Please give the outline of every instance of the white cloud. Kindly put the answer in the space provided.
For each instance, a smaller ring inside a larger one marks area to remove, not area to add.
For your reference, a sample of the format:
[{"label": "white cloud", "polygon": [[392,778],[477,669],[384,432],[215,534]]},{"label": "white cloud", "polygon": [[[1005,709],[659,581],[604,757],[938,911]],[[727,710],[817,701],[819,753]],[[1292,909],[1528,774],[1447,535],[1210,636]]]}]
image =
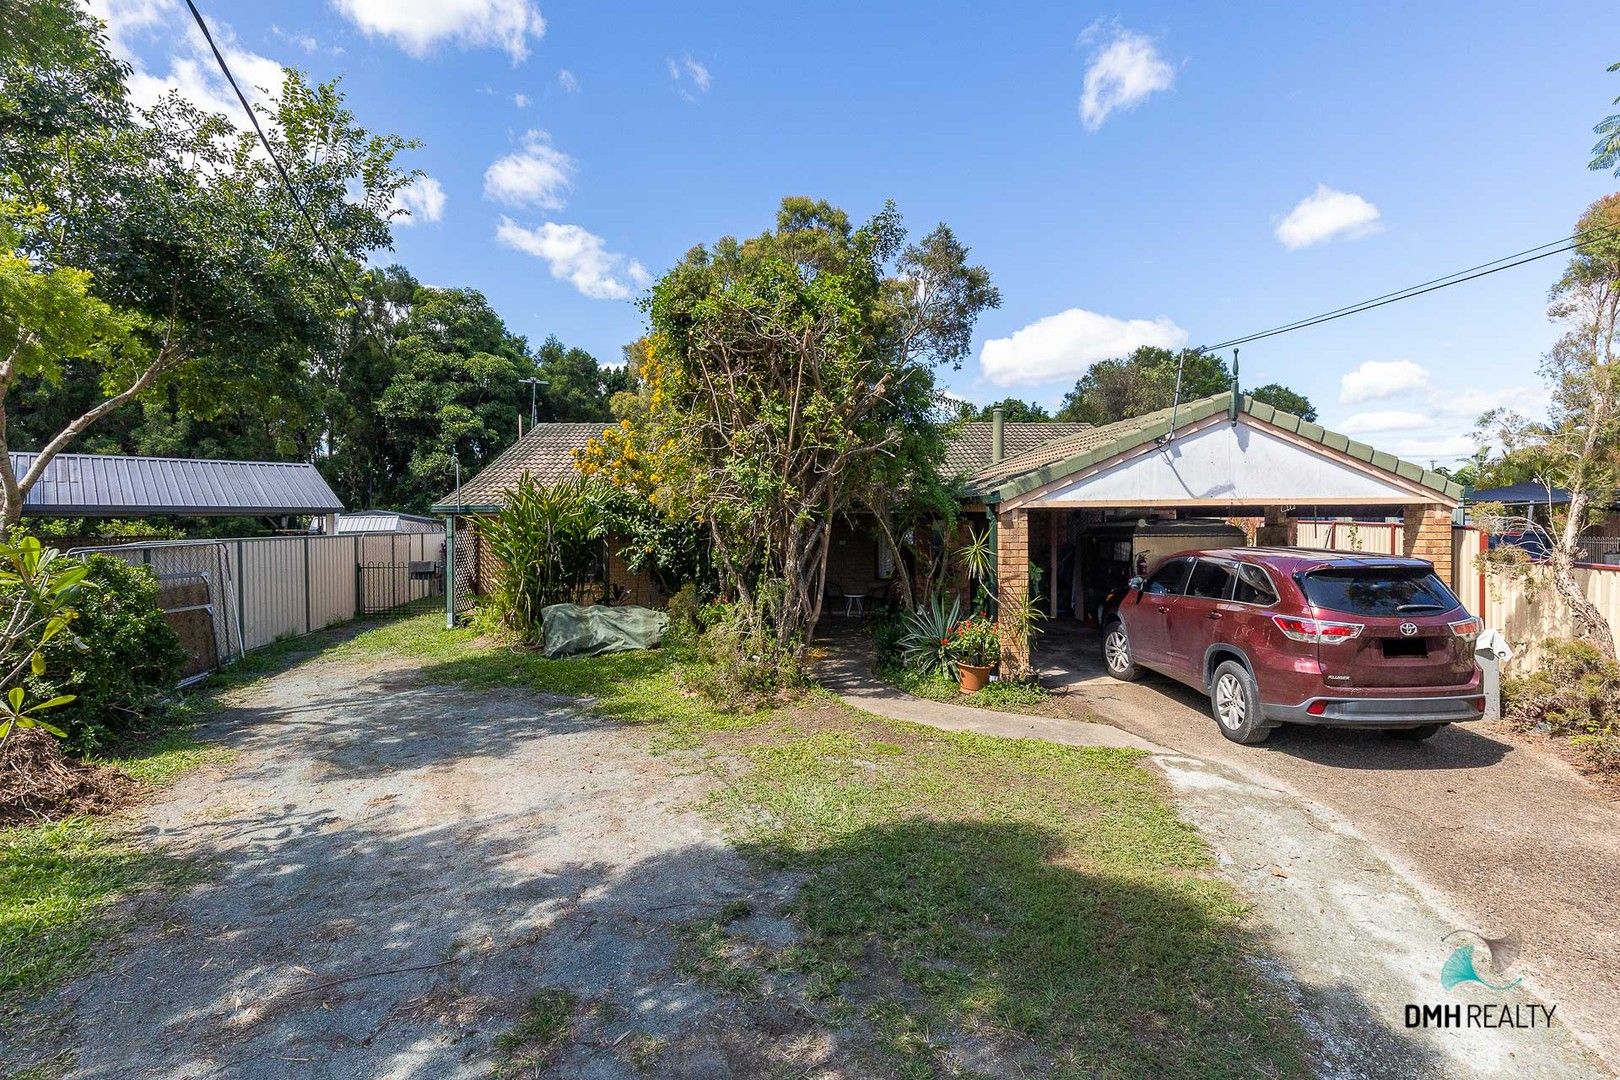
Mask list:
[{"label": "white cloud", "polygon": [[541,39],[547,26],[538,8],[527,0],[333,0],[333,6],[367,35],[390,39],[409,55],[421,58],[443,43],[452,43],[465,48],[496,47],[505,50],[515,64],[527,58],[529,38]]},{"label": "white cloud", "polygon": [[512,98],[514,106],[520,109],[526,108],[531,103],[531,99],[526,95],[521,93],[515,93]]},{"label": "white cloud", "polygon": [[569,69],[560,69],[557,78],[560,87],[567,93],[572,94],[578,93],[580,89],[580,84],[576,76]]},{"label": "white cloud", "polygon": [[566,203],[566,194],[571,186],[576,165],[571,157],[551,145],[548,133],[531,129],[524,137],[522,149],[499,158],[487,168],[484,179],[484,194],[490,199],[511,206],[530,206],[553,210],[561,209]]},{"label": "white cloud", "polygon": [[1427,389],[1430,384],[1429,372],[1421,365],[1409,359],[1388,361],[1367,361],[1341,377],[1339,398],[1342,403],[1350,404],[1384,399]]},{"label": "white cloud", "polygon": [[423,175],[397,193],[391,209],[407,211],[394,220],[399,226],[408,226],[421,222],[434,223],[441,220],[447,199],[441,184],[434,177]]},{"label": "white cloud", "polygon": [[1431,426],[1435,419],[1427,413],[1398,410],[1374,410],[1354,414],[1338,426],[1345,434],[1358,434],[1397,431],[1409,431],[1422,429]]},{"label": "white cloud", "polygon": [[497,228],[496,239],[505,246],[533,255],[546,261],[552,277],[571,283],[582,295],[597,299],[628,299],[633,293],[633,288],[645,288],[651,281],[651,276],[637,260],[607,250],[603,239],[578,225],[547,222],[531,230],[503,216]]},{"label": "white cloud", "polygon": [[[1108,39],[1094,51],[1084,77],[1083,91],[1079,103],[1079,114],[1085,126],[1095,132],[1114,111],[1133,108],[1153,93],[1170,89],[1174,81],[1174,69],[1161,56],[1150,38],[1124,29],[1116,24],[1107,24]],[[1106,28],[1099,22],[1086,32],[1085,38],[1095,37]]]},{"label": "white cloud", "polygon": [[[109,51],[132,67],[127,83],[131,104],[148,108],[174,89],[199,108],[225,115],[234,125],[246,122],[240,104],[219,69],[208,43],[178,0],[88,0],[89,11],[107,24]],[[285,76],[282,64],[243,47],[228,23],[211,22],[214,38],[249,102],[264,104],[279,93]],[[135,41],[163,43],[167,72],[148,65],[135,49]]]},{"label": "white cloud", "polygon": [[1359,238],[1381,230],[1380,213],[1377,207],[1359,195],[1340,191],[1319,183],[1314,193],[1302,200],[1276,224],[1274,232],[1278,240],[1291,251],[1339,237]]},{"label": "white cloud", "polygon": [[1077,308],[1073,308],[1035,321],[1004,338],[986,340],[981,351],[981,367],[986,378],[1000,386],[1076,377],[1096,361],[1124,356],[1142,345],[1175,349],[1186,345],[1189,334],[1167,318],[1124,320]]},{"label": "white cloud", "polygon": [[312,35],[307,33],[285,30],[278,25],[272,24],[271,33],[280,40],[286,41],[297,46],[307,53],[315,53],[319,51],[320,45],[318,40]]},{"label": "white cloud", "polygon": [[667,71],[682,97],[689,102],[708,92],[712,79],[711,74],[706,65],[687,54],[679,62],[671,58],[666,60]]}]

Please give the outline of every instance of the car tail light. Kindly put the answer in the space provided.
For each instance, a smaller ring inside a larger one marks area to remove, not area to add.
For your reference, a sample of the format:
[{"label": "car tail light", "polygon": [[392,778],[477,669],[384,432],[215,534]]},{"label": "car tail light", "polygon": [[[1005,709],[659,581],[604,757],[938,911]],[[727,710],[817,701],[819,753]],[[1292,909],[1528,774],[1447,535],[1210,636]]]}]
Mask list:
[{"label": "car tail light", "polygon": [[1274,615],[1272,619],[1284,635],[1292,640],[1321,644],[1332,644],[1347,641],[1359,636],[1363,629],[1363,624],[1348,623],[1280,615]]},{"label": "car tail light", "polygon": [[1471,617],[1464,619],[1448,623],[1455,636],[1471,641],[1478,637],[1482,630],[1482,620],[1477,617]]}]

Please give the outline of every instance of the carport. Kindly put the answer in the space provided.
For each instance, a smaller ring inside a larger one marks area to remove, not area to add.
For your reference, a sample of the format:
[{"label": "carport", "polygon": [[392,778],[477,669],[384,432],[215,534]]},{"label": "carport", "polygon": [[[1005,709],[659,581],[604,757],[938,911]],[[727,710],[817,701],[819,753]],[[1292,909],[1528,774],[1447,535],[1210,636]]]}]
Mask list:
[{"label": "carport", "polygon": [[[1228,392],[1069,435],[1015,456],[998,458],[969,478],[967,497],[982,503],[993,523],[1002,603],[1025,601],[1032,565],[1056,579],[1064,540],[1090,524],[1131,517],[1144,519],[1221,518],[1251,522],[1256,544],[1285,545],[1294,543],[1294,517],[1380,514],[1402,522],[1402,553],[1431,561],[1443,581],[1452,578],[1451,518],[1462,492],[1449,478],[1251,398]],[[1002,670],[1018,674],[1029,668],[1029,640],[1003,620]],[[1058,611],[1058,588],[1047,588],[1052,615]],[[1078,563],[1070,574],[1084,574]]]}]

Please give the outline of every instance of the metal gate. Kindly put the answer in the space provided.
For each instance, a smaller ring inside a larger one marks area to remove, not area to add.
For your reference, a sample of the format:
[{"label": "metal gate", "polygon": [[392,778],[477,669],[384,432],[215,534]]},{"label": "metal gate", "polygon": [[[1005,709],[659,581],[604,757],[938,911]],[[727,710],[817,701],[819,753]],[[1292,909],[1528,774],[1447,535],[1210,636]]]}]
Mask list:
[{"label": "metal gate", "polygon": [[376,614],[397,609],[405,605],[443,596],[443,568],[439,563],[428,561],[361,563],[356,566],[356,594],[359,613],[363,615]]}]

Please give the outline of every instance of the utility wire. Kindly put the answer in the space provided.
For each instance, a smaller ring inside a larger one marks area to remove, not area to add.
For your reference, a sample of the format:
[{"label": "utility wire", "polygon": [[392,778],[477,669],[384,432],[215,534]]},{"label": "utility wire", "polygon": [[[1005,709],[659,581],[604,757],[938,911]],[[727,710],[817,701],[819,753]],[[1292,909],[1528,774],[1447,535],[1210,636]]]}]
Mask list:
[{"label": "utility wire", "polygon": [[1483,277],[1545,258],[1571,251],[1597,236],[1616,232],[1618,228],[1603,228],[1584,231],[1562,239],[1553,241],[1437,278],[1376,297],[1265,330],[1200,348],[1196,352],[1211,352],[1260,340],[1331,321]]},{"label": "utility wire", "polygon": [[386,349],[385,340],[378,332],[343,271],[304,200],[298,192],[286,168],[267,138],[255,112],[246,98],[194,0],[186,0],[186,4],[210,48],[222,73],[230,85],[279,175],[291,199],[310,230],[311,234],[359,317],[373,337]]}]

